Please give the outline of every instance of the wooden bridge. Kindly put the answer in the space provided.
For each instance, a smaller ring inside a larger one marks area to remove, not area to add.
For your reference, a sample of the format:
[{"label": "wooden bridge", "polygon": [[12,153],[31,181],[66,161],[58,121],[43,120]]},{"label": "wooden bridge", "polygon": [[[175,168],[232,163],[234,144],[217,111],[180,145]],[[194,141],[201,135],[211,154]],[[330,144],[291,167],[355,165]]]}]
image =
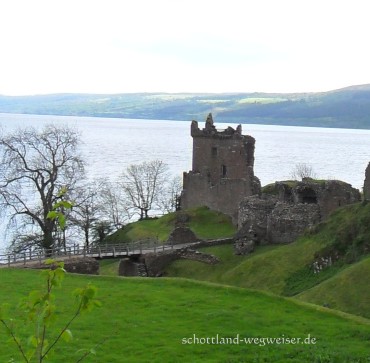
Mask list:
[{"label": "wooden bridge", "polygon": [[26,252],[18,253],[13,253],[0,255],[0,268],[7,267],[18,267],[25,266],[31,263],[39,262],[41,264],[46,258],[61,259],[66,259],[76,257],[90,257],[100,259],[126,257],[145,254],[155,252],[166,251],[175,249],[179,249],[200,243],[199,242],[195,242],[187,244],[162,244],[156,240],[143,240],[138,242],[98,245],[94,245],[86,247],[80,246],[76,244],[65,248],[55,249],[48,251],[37,249],[33,249]]}]

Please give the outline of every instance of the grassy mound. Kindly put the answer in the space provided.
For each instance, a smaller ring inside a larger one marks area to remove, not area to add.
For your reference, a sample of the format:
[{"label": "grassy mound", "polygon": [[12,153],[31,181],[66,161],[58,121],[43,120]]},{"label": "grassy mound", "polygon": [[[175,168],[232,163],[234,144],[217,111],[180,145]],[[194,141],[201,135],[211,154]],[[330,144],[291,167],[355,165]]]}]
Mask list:
[{"label": "grassy mound", "polygon": [[[361,261],[370,251],[369,243],[370,239],[370,203],[362,203],[344,207],[335,211],[327,221],[319,225],[313,230],[290,245],[259,246],[255,252],[247,256],[234,256],[231,246],[222,246],[203,249],[204,252],[213,253],[223,261],[219,265],[211,266],[191,261],[176,261],[166,269],[167,276],[184,277],[205,280],[231,285],[268,291],[285,296],[295,296],[299,294],[301,299],[328,305],[341,310],[370,317],[370,305],[364,301],[370,301],[370,290],[363,285],[368,279],[370,273],[366,269],[368,262]],[[333,256],[337,259],[335,263],[318,274],[314,273],[311,267],[312,263],[320,256]],[[330,293],[325,290],[326,283],[331,288]],[[362,279],[356,279],[356,276],[363,276]]]},{"label": "grassy mound", "polygon": [[[68,275],[58,296],[58,324],[61,325],[64,317],[72,314],[71,291],[91,281],[98,289],[103,306],[88,314],[84,315],[71,326],[74,338],[70,344],[62,343],[50,360],[55,363],[76,361],[77,350],[88,349],[105,340],[103,344],[96,348],[96,356],[89,357],[89,362],[224,362],[286,362],[290,363],[321,362],[368,362],[370,347],[370,326],[368,321],[331,312],[326,309],[296,303],[288,299],[259,292],[180,279],[150,279]],[[39,271],[1,269],[0,273],[3,301],[9,303],[14,309],[20,297],[32,289],[39,287]],[[20,360],[10,343],[0,345],[0,362],[8,362],[12,358]],[[219,338],[235,339],[239,335],[239,344],[215,344],[218,333]],[[8,338],[0,328],[0,341],[7,342]],[[287,344],[287,338],[301,338],[294,344]],[[27,337],[25,327],[21,327],[20,338]],[[280,338],[280,341],[267,342],[264,338]],[[256,338],[255,342],[240,340],[245,338]],[[199,344],[194,344],[194,337],[200,339]],[[206,338],[213,339],[213,345],[211,340],[207,345]]]},{"label": "grassy mound", "polygon": [[107,243],[129,242],[151,238],[156,238],[161,241],[166,241],[170,233],[174,228],[179,213],[187,215],[188,220],[185,224],[201,239],[211,239],[229,237],[233,236],[236,230],[232,224],[230,218],[219,212],[212,211],[205,207],[192,209],[182,212],[171,213],[157,219],[151,219],[138,221],[130,224],[117,231],[107,238]]}]

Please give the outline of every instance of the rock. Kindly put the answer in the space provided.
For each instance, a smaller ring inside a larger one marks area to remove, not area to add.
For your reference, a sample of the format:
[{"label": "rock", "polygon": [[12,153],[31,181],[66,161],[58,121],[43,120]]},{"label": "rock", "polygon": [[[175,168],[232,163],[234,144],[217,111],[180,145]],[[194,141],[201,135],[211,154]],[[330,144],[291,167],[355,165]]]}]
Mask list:
[{"label": "rock", "polygon": [[182,244],[196,242],[200,240],[194,233],[190,228],[182,226],[175,228],[168,237],[167,244]]}]

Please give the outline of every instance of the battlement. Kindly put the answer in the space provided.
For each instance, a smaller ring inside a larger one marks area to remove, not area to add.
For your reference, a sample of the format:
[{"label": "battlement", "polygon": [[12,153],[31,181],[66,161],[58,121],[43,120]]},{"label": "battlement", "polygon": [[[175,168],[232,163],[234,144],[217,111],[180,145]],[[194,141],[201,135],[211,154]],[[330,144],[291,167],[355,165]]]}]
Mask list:
[{"label": "battlement", "polygon": [[212,115],[213,114],[209,113],[206,120],[205,127],[206,128],[200,129],[197,121],[193,120],[191,124],[191,135],[194,139],[194,137],[202,137],[225,138],[230,138],[235,137],[239,138],[242,137],[242,128],[239,124],[235,130],[231,127],[221,130],[216,128],[214,124]]}]

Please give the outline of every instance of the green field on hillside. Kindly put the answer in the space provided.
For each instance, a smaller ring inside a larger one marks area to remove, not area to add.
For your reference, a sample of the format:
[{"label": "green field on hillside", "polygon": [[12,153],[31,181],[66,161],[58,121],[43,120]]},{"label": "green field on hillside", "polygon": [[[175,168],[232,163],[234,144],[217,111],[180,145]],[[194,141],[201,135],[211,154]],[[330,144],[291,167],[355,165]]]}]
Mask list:
[{"label": "green field on hillside", "polygon": [[[202,252],[214,254],[220,258],[221,262],[215,265],[209,265],[195,261],[179,260],[171,264],[166,270],[166,276],[191,278],[199,280],[215,282],[230,285],[267,291],[286,296],[296,296],[300,294],[300,299],[331,307],[370,318],[370,291],[368,287],[370,262],[370,258],[366,258],[368,252],[370,236],[370,203],[360,203],[339,209],[333,213],[329,219],[293,243],[286,245],[258,246],[254,252],[247,256],[235,256],[231,245],[220,246],[201,249]],[[316,275],[310,267],[316,256],[329,254],[334,252],[340,254],[340,259],[330,267]]]},{"label": "green field on hillside", "polygon": [[[170,233],[175,228],[177,217],[179,213],[170,213],[162,217],[153,219],[143,220],[129,224],[117,231],[107,238],[107,243],[129,242],[146,239],[157,239],[163,242],[167,240]],[[232,224],[230,218],[219,212],[212,211],[205,207],[198,207],[200,208],[191,209],[184,212],[189,220],[185,224],[201,239],[211,239],[231,237],[235,234],[236,228]]]},{"label": "green field on hillside", "polygon": [[[69,274],[65,280],[57,299],[59,324],[64,317],[72,314],[71,291],[89,282],[98,287],[98,294],[103,306],[83,316],[71,327],[74,337],[72,343],[63,343],[49,360],[54,363],[76,362],[76,350],[88,349],[105,340],[101,346],[96,347],[96,355],[88,358],[88,362],[110,363],[133,362],[218,362],[283,362],[309,363],[316,362],[368,362],[370,358],[370,321],[329,311],[323,308],[296,303],[288,299],[250,290],[209,284],[181,279],[169,279],[127,278],[73,275]],[[40,285],[40,271],[0,269],[2,300],[14,307],[21,296]],[[0,330],[0,362],[9,362],[11,358],[20,361],[2,329]],[[21,337],[25,337],[25,327],[20,325]],[[216,344],[217,340],[236,344]],[[254,342],[248,339],[244,342],[243,338],[255,338]],[[276,341],[270,340],[268,345],[267,339],[280,338]],[[296,339],[292,345],[292,338],[300,338],[300,342]]]}]

